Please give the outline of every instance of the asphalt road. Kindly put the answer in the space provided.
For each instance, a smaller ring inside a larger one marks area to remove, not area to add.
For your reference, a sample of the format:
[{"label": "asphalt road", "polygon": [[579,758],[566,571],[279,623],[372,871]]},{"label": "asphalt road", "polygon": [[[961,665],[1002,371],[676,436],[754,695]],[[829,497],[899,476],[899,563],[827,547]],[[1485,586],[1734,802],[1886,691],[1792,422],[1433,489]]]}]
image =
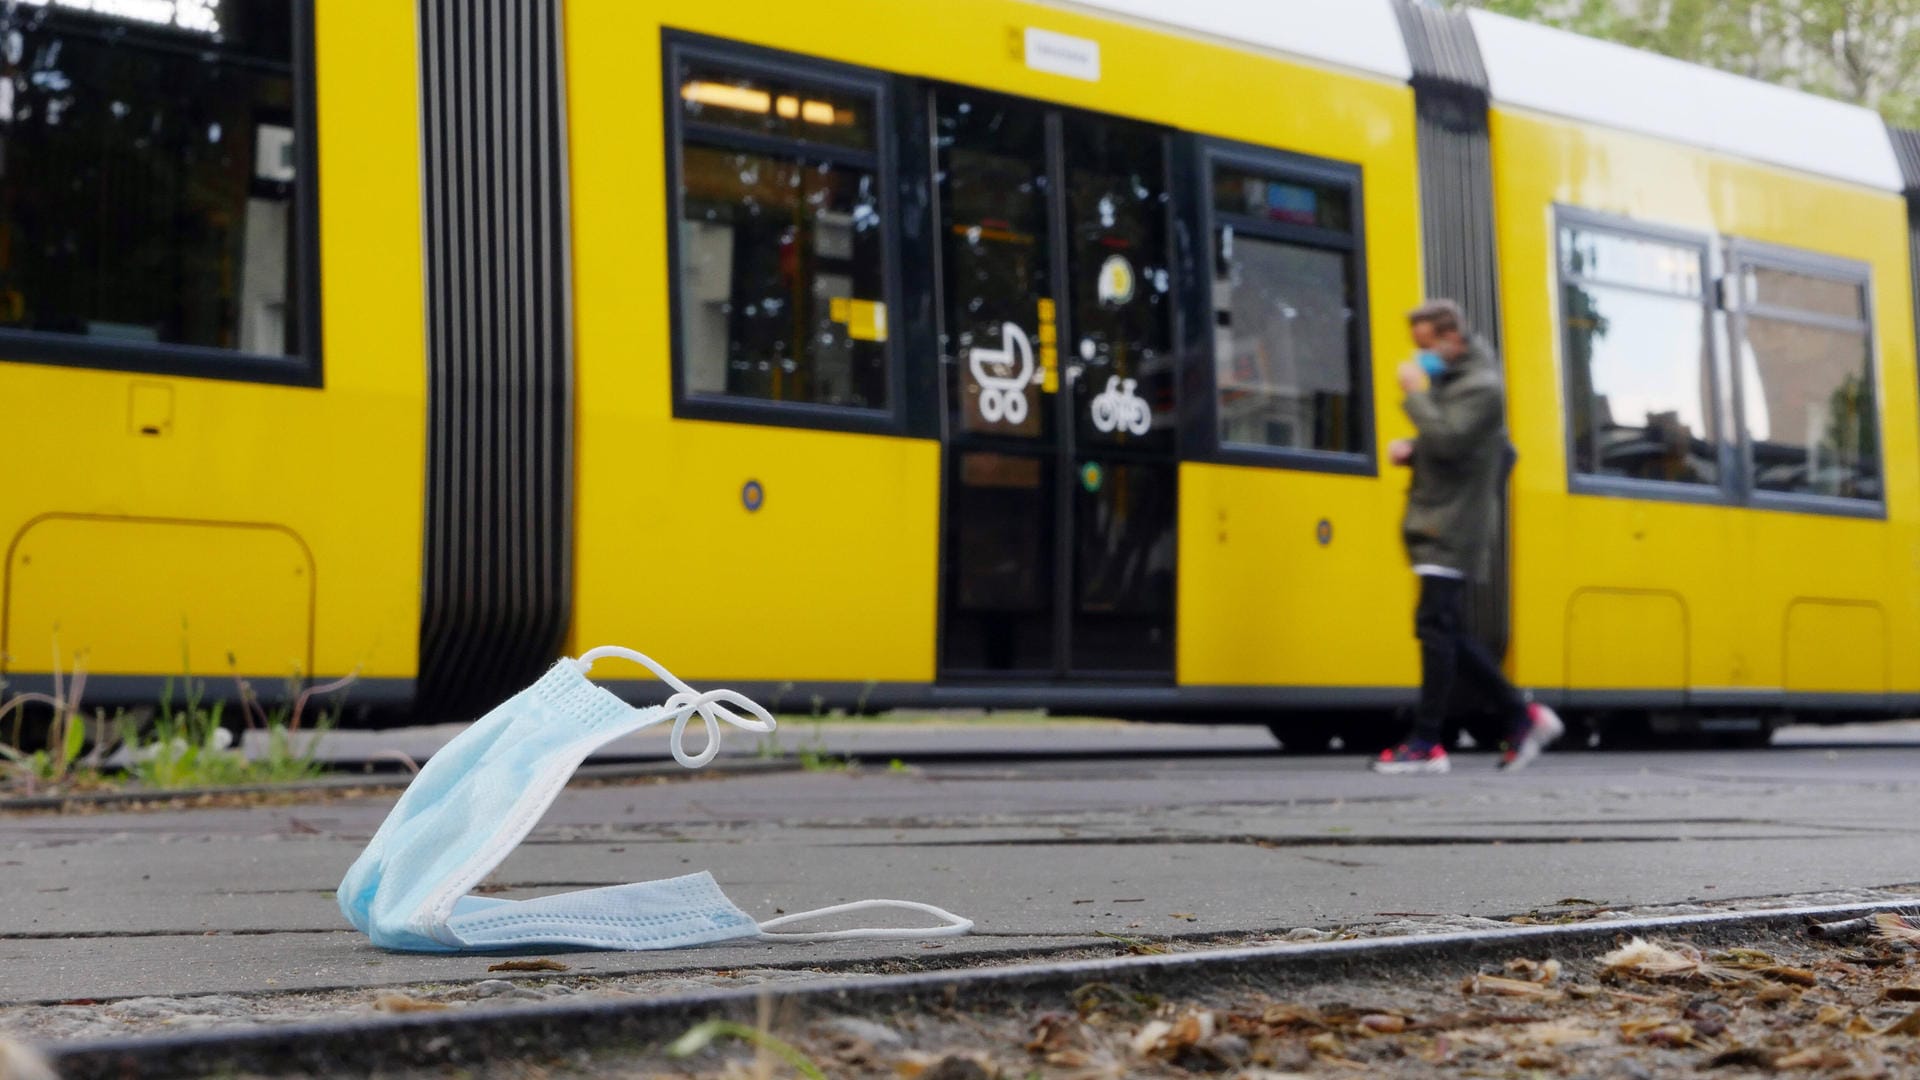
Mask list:
[{"label": "asphalt road", "polygon": [[[1496,774],[1490,756],[1462,755],[1450,777],[1373,777],[1355,757],[1280,757],[1259,729],[1155,728],[1096,725],[849,725],[822,728],[811,737],[869,762],[851,771],[787,772],[568,789],[533,835],[490,879],[498,895],[522,897],[710,869],[736,903],[758,918],[872,896],[929,901],[975,918],[975,935],[941,942],[739,943],[664,952],[567,956],[578,973],[692,972],[772,965],[1005,958],[1044,949],[1168,935],[1235,941],[1305,926],[1510,916],[1575,900],[1623,907],[1895,887],[1920,880],[1920,834],[1912,818],[1920,783],[1920,733],[1908,726],[1822,734],[1824,744],[1739,752],[1553,753],[1522,775]],[[0,1005],[190,993],[248,993],[485,979],[491,958],[383,954],[343,924],[331,892],[392,802],[383,796],[242,808],[0,816]]]}]

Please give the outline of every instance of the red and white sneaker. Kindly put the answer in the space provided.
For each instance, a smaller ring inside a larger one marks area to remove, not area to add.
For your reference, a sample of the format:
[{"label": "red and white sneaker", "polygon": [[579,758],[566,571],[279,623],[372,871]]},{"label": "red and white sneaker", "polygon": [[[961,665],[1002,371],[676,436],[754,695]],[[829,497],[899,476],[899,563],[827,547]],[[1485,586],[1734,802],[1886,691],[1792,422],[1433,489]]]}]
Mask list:
[{"label": "red and white sneaker", "polygon": [[1443,746],[1435,744],[1415,744],[1409,743],[1383,751],[1369,766],[1377,773],[1394,775],[1417,774],[1444,774],[1450,772],[1450,760]]},{"label": "red and white sneaker", "polygon": [[1530,703],[1527,708],[1527,727],[1510,742],[1499,766],[1503,771],[1517,771],[1526,767],[1565,732],[1565,724],[1552,709],[1540,703]]}]

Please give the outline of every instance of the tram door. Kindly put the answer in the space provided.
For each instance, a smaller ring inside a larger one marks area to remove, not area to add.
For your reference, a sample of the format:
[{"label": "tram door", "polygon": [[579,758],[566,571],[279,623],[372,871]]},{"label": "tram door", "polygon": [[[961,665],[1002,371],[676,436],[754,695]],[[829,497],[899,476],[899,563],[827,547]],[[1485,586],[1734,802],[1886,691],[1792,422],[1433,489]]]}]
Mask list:
[{"label": "tram door", "polygon": [[940,211],[940,288],[945,450],[941,662],[942,677],[1167,682],[1173,674],[1175,620],[1177,475],[1175,341],[1167,136],[1150,127],[966,91],[944,90],[933,95],[935,162]]}]

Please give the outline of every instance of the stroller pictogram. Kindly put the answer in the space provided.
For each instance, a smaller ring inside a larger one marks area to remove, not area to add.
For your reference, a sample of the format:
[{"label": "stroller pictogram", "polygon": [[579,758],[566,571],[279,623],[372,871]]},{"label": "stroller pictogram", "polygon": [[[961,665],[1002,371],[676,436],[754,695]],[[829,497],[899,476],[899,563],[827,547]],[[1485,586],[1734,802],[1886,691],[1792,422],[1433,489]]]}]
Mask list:
[{"label": "stroller pictogram", "polygon": [[[1023,424],[1029,412],[1026,387],[1040,380],[1041,375],[1036,368],[1030,339],[1017,324],[1008,321],[1002,325],[1002,346],[999,350],[975,346],[969,350],[969,367],[974,378],[981,388],[978,405],[981,417],[989,423]],[[989,365],[1010,366],[1015,370],[1012,375],[995,375],[989,369]]]}]

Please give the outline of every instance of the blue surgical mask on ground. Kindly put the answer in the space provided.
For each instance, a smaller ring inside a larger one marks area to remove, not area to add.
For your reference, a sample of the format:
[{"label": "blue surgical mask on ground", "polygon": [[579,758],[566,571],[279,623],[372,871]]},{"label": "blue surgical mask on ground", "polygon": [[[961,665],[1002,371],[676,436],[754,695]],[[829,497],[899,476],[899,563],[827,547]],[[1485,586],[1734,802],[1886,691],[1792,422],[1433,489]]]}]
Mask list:
[{"label": "blue surgical mask on ground", "polygon": [[1431,351],[1423,350],[1417,354],[1417,361],[1426,372],[1430,378],[1438,376],[1446,370],[1446,362],[1437,354]]},{"label": "blue surgical mask on ground", "polygon": [[[632,950],[662,949],[742,938],[788,941],[949,936],[968,933],[972,921],[925,903],[871,899],[759,922],[731,903],[709,872],[515,901],[469,894],[528,834],[586,757],[611,741],[659,724],[672,723],[669,744],[674,758],[689,769],[704,766],[719,753],[722,724],[758,733],[773,732],[776,722],[765,709],[733,690],[695,691],[641,653],[607,646],[559,662],[538,681],[488,713],[435,753],[411,783],[336,891],[347,920],[385,949],[434,952],[550,946]],[[585,677],[596,660],[619,657],[645,666],[675,690],[662,706],[635,709]],[[807,919],[873,908],[905,909],[939,918],[941,925],[926,929],[878,928],[807,933],[775,931]],[[699,754],[689,756],[683,746],[684,731],[696,715],[703,721],[708,739]]]}]

